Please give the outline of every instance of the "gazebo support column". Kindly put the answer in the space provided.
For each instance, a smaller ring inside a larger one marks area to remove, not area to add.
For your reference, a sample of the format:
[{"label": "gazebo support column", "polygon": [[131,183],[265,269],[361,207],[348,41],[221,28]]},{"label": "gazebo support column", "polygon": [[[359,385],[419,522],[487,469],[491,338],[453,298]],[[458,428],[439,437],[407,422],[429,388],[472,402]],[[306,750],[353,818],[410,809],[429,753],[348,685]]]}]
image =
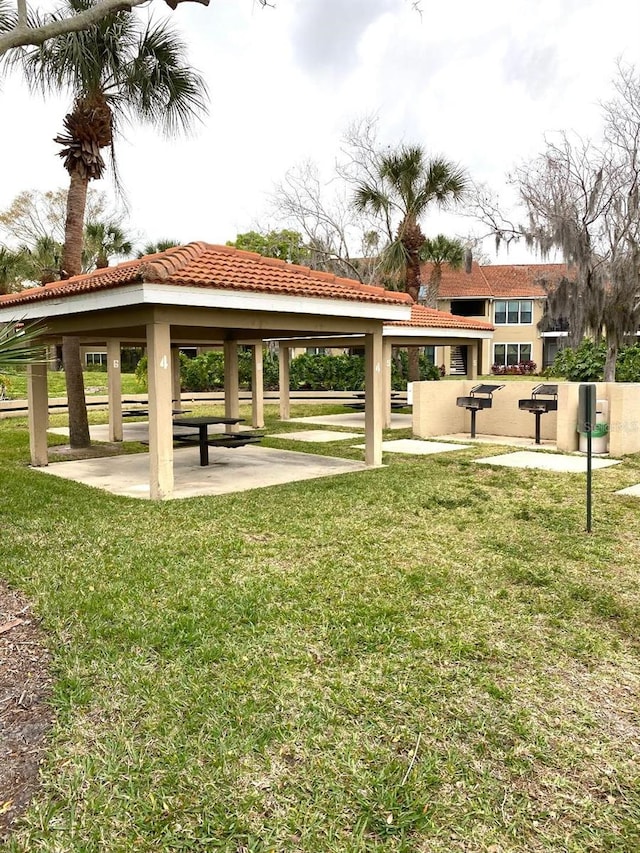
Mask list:
[{"label": "gazebo support column", "polygon": [[382,350],[383,374],[383,388],[382,392],[383,396],[384,414],[384,428],[390,428],[391,424],[391,414],[392,370],[392,345],[389,339],[383,337]]},{"label": "gazebo support column", "polygon": [[[230,418],[239,418],[239,384],[238,361],[238,351],[236,340],[224,341],[224,377],[225,385],[224,389],[225,397],[225,417]],[[238,424],[227,425],[225,431],[229,433],[238,432]]]},{"label": "gazebo support column", "polygon": [[472,380],[477,378],[478,374],[478,343],[474,341],[473,343],[469,343],[466,348],[467,352],[467,367],[466,378]]},{"label": "gazebo support column", "polygon": [[370,467],[381,466],[382,462],[383,388],[382,363],[382,331],[365,335],[365,464]]},{"label": "gazebo support column", "polygon": [[172,400],[171,354],[170,329],[169,323],[149,323],[147,328],[149,405],[149,448],[150,470],[150,496],[154,501],[171,497],[174,483],[173,458]]},{"label": "gazebo support column", "polygon": [[252,346],[252,425],[255,429],[264,427],[264,389],[263,366],[263,355],[262,340],[260,342]]},{"label": "gazebo support column", "polygon": [[289,358],[290,352],[290,348],[279,343],[279,396],[280,420],[285,421],[290,420],[290,362]]},{"label": "gazebo support column", "polygon": [[108,339],[107,344],[108,399],[109,403],[109,442],[121,442],[123,438],[122,403],[121,356],[120,340]]},{"label": "gazebo support column", "polygon": [[171,348],[171,365],[172,387],[172,392],[173,408],[179,410],[182,408],[181,401],[181,389],[180,366],[180,351],[178,346]]},{"label": "gazebo support column", "polygon": [[28,418],[31,464],[35,466],[48,466],[47,434],[48,420],[47,363],[30,364],[27,369]]}]

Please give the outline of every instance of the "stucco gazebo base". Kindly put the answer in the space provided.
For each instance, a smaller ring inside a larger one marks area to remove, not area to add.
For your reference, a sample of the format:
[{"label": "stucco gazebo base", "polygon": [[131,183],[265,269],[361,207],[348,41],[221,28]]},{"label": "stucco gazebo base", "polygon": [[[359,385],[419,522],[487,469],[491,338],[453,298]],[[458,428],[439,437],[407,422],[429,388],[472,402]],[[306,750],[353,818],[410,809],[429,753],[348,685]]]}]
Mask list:
[{"label": "stucco gazebo base", "polygon": [[[248,446],[243,448],[210,450],[210,466],[200,467],[197,448],[189,447],[174,450],[174,486],[171,499],[228,494],[263,487],[365,470],[367,466],[362,462],[257,446]],[[140,453],[113,457],[61,462],[33,470],[71,480],[121,496],[150,499],[149,470],[149,453]]]}]

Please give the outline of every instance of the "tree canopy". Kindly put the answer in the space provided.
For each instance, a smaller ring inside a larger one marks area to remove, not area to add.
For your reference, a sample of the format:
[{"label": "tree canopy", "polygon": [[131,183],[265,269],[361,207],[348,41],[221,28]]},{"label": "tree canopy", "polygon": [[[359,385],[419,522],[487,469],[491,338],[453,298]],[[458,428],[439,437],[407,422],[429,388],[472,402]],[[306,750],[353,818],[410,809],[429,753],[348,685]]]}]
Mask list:
[{"label": "tree canopy", "polygon": [[251,231],[238,234],[235,241],[228,241],[226,245],[253,252],[268,257],[280,259],[289,263],[304,264],[310,259],[311,253],[309,247],[305,245],[303,235],[293,229],[283,229],[281,230],[271,230],[267,232]]}]

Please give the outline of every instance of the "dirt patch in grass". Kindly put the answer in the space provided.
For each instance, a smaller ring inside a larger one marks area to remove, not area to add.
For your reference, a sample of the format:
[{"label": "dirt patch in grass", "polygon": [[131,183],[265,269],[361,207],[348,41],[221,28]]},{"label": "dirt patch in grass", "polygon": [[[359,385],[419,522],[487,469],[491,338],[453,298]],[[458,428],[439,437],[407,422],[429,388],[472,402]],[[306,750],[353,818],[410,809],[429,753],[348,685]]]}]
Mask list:
[{"label": "dirt patch in grass", "polygon": [[69,444],[49,446],[48,451],[51,461],[70,461],[119,455],[123,453],[122,443],[101,443],[99,444],[93,444],[87,448],[80,448],[72,449]]},{"label": "dirt patch in grass", "polygon": [[14,820],[25,808],[39,783],[39,767],[46,741],[46,737],[52,723],[52,714],[49,702],[51,689],[50,660],[42,630],[31,613],[29,602],[0,582],[0,768],[0,841],[6,837]]}]

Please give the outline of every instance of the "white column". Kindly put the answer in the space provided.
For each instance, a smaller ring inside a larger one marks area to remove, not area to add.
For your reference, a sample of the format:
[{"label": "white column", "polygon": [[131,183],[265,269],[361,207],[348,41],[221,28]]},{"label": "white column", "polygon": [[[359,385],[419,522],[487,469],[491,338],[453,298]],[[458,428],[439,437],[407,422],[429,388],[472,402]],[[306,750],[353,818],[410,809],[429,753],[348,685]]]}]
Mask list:
[{"label": "white column", "polygon": [[43,363],[29,365],[27,369],[28,419],[31,463],[34,466],[48,466],[47,436],[48,420],[48,398],[47,375],[47,364]]},{"label": "white column", "polygon": [[108,402],[109,408],[109,442],[121,442],[123,438],[122,399],[121,364],[121,346],[119,340],[107,339]]},{"label": "white column", "polygon": [[171,364],[172,386],[172,394],[173,408],[178,409],[182,409],[181,400],[180,362],[180,351],[178,346],[171,348]]},{"label": "white column", "polygon": [[[225,417],[232,418],[239,418],[239,386],[238,353],[237,342],[233,340],[224,342],[224,370],[225,386],[224,390],[225,396]],[[238,432],[238,425],[228,425],[225,430],[227,432]]]},{"label": "white column", "polygon": [[161,500],[171,496],[174,483],[173,460],[172,393],[171,364],[170,327],[168,323],[149,323],[146,328],[147,338],[149,402],[149,449],[150,471],[150,498],[156,500]]},{"label": "white column", "polygon": [[383,384],[382,369],[382,336],[381,329],[377,333],[365,335],[365,465],[372,467],[382,465]]},{"label": "white column", "polygon": [[290,364],[289,360],[290,348],[279,344],[279,412],[280,420],[286,421],[290,419],[290,373],[289,368]]},{"label": "white column", "polygon": [[467,368],[466,377],[472,380],[478,378],[478,342],[467,344],[466,351],[467,349]]},{"label": "white column", "polygon": [[263,368],[263,353],[262,342],[252,346],[252,425],[255,429],[264,427],[264,391]]},{"label": "white column", "polygon": [[392,411],[391,404],[392,380],[392,345],[389,339],[383,337],[382,350],[383,374],[383,395],[384,417],[383,422],[384,428],[390,428],[391,424],[391,415]]}]

